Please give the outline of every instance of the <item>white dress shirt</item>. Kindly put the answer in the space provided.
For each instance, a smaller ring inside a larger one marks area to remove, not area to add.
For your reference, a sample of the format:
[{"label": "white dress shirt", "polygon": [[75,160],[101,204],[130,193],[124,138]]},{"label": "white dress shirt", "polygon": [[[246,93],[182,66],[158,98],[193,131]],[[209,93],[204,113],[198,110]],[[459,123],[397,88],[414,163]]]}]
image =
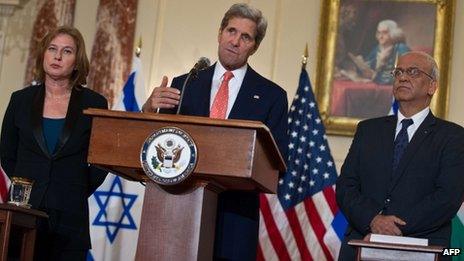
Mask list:
[{"label": "white dress shirt", "polygon": [[[425,119],[429,113],[430,112],[430,108],[428,107],[409,118],[413,120],[413,124],[409,126],[407,130],[408,134],[409,142],[410,142],[413,136],[421,124]],[[397,125],[396,128],[395,140],[399,132],[400,132],[402,125],[401,121],[406,118],[398,109]]]},{"label": "white dress shirt", "polygon": [[[234,76],[229,82],[229,90],[228,105],[226,114],[226,118],[228,118],[231,110],[237,97],[243,81],[245,74],[247,70],[247,64],[246,64],[238,69],[232,71]],[[215,66],[211,89],[210,98],[210,111],[212,106],[215,97],[223,80],[224,74],[227,70],[223,67],[219,60]]]}]

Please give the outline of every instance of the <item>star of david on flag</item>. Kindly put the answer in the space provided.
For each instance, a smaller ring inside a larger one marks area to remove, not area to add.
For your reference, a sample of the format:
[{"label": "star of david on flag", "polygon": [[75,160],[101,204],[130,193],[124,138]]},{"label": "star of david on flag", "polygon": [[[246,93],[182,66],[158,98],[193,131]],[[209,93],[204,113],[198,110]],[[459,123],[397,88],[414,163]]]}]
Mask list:
[{"label": "star of david on flag", "polygon": [[[137,194],[128,194],[124,193],[120,177],[115,177],[113,182],[109,191],[96,191],[94,194],[96,201],[100,209],[92,225],[101,226],[106,227],[106,234],[112,244],[120,228],[133,229],[138,229],[130,212],[130,211],[137,198]],[[122,207],[120,213],[107,213],[107,209],[109,209],[111,200],[117,200],[116,204],[120,203]],[[117,214],[113,217],[110,217],[110,214]]]},{"label": "star of david on flag", "polygon": [[324,126],[322,122],[306,70],[302,68],[298,89],[290,109],[288,121],[289,125],[288,132],[290,139],[288,147],[287,172],[280,178],[277,195],[262,194],[260,198],[260,228],[258,252],[258,260],[336,260],[347,223],[336,204],[334,187],[337,177],[334,161],[330,153]]}]

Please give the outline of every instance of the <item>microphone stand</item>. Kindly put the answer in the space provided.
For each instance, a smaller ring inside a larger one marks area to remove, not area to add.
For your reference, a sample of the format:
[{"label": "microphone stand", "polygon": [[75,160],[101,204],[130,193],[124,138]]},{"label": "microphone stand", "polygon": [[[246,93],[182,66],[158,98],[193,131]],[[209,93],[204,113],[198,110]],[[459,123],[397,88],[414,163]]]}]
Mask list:
[{"label": "microphone stand", "polygon": [[188,74],[183,84],[181,89],[181,93],[178,106],[176,113],[177,114],[181,113],[180,112],[181,107],[184,95],[184,91],[187,84],[192,76],[193,75],[194,79],[197,75],[197,71],[194,66]]},{"label": "microphone stand", "polygon": [[[198,61],[190,71],[187,76],[184,82],[183,83],[181,90],[180,88],[181,94],[178,106],[176,113],[177,114],[179,114],[183,99],[184,95],[184,90],[187,84],[192,76],[195,78],[197,76],[198,68],[197,70],[198,65]],[[159,113],[160,109],[161,108],[157,108],[156,113]]]},{"label": "microphone stand", "polygon": [[202,57],[199,60],[190,71],[187,76],[182,86],[181,91],[181,95],[179,101],[178,107],[176,113],[177,115],[178,113],[179,115],[182,104],[184,95],[184,91],[188,83],[191,79],[192,78],[197,78],[198,76],[198,71],[202,70],[209,66],[210,62],[208,58]]}]

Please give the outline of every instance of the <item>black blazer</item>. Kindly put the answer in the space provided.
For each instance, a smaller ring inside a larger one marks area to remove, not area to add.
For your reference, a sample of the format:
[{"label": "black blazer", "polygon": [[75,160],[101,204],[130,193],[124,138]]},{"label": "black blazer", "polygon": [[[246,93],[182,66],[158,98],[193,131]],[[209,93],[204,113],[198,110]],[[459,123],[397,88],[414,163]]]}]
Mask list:
[{"label": "black blazer", "polygon": [[[246,192],[229,191],[219,194],[215,242],[215,258],[221,258],[229,260],[255,260],[258,241],[259,217],[259,201],[258,194],[254,192]],[[260,75],[248,66],[241,88],[229,115],[229,119],[239,119],[261,121],[269,128],[284,158],[285,159],[288,145],[287,126],[287,118],[288,104],[286,92],[278,85]],[[191,81],[184,91],[184,98],[180,114],[209,117],[210,108],[210,93],[215,64],[198,73],[198,78]],[[173,79],[171,86],[181,89],[187,75],[183,75]],[[161,111],[165,113],[175,113],[177,108]]]},{"label": "black blazer", "polygon": [[43,109],[45,89],[43,85],[37,85],[28,87],[13,93],[4,117],[1,134],[0,155],[3,168],[9,177],[15,176],[24,177],[34,180],[30,201],[33,208],[44,210],[49,213],[51,229],[63,238],[58,243],[61,247],[71,249],[90,249],[88,198],[104,180],[106,176],[106,172],[91,166],[87,162],[87,157],[91,125],[91,118],[83,114],[83,110],[90,107],[107,109],[107,102],[104,97],[87,88],[73,88],[68,107],[65,123],[54,154],[49,153],[45,142],[42,125],[43,117]]},{"label": "black blazer", "polygon": [[397,120],[395,116],[385,117],[363,121],[359,125],[347,157],[342,167],[341,174],[336,185],[337,202],[349,223],[340,254],[341,260],[345,254],[353,249],[345,244],[349,239],[360,239],[370,232],[369,227],[371,221],[380,211],[385,215],[396,215],[407,223],[399,228],[404,236],[427,238],[430,244],[449,246],[451,229],[451,220],[459,209],[464,198],[464,128],[456,124],[437,118],[430,112],[414,135],[402,157],[395,174],[392,174],[393,145]]}]

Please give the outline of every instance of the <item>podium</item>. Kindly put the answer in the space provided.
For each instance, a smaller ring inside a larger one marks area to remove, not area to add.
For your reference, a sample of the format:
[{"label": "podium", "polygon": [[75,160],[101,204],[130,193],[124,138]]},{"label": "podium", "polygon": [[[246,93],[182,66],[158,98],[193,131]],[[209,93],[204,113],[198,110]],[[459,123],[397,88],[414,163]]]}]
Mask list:
[{"label": "podium", "polygon": [[[136,260],[212,260],[214,241],[217,200],[218,193],[227,190],[240,190],[270,193],[276,193],[279,172],[286,169],[284,161],[268,128],[260,122],[240,120],[222,120],[203,117],[146,113],[139,113],[93,109],[88,109],[83,112],[93,118],[88,158],[88,162],[129,180],[146,182],[146,186],[136,254]],[[140,159],[140,152],[145,139],[158,129],[169,126],[179,128],[189,133],[197,147],[197,164],[191,175],[180,184],[171,186],[160,186],[151,181],[143,171]]]},{"label": "podium", "polygon": [[406,260],[413,261],[415,260],[420,261],[435,260],[439,260],[439,255],[443,252],[443,247],[437,246],[426,246],[414,245],[398,244],[374,242],[370,242],[362,240],[350,240],[347,244],[355,247],[357,252],[356,256],[356,260]]},{"label": "podium", "polygon": [[36,228],[37,218],[48,218],[47,214],[41,211],[17,206],[9,204],[0,204],[0,260],[7,260],[10,234],[11,234],[14,227],[15,233],[22,232],[22,237],[20,255],[20,260],[33,260],[36,232]]}]

